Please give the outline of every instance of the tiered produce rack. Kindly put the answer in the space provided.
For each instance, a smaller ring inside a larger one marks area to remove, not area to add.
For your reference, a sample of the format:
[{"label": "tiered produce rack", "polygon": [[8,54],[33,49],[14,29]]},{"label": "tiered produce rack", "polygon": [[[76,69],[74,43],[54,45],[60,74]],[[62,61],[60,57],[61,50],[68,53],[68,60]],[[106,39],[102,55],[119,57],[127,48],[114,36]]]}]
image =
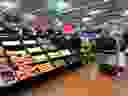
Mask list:
[{"label": "tiered produce rack", "polygon": [[[119,15],[121,15],[119,10],[115,10],[114,9],[115,13],[111,10],[106,8],[106,9],[99,7],[98,10],[102,11],[101,13],[90,15],[89,14],[90,11],[95,11],[96,9],[91,7],[87,13],[88,14],[83,14],[84,16],[82,18],[78,19],[79,15],[78,17],[79,12],[85,8],[81,8],[75,8],[71,10],[72,12],[68,11],[61,12],[57,14],[55,10],[50,11],[50,16],[49,16],[51,21],[47,21],[50,22],[45,30],[46,31],[42,30],[40,23],[38,23],[38,19],[34,24],[37,24],[36,26],[34,25],[34,31],[33,29],[33,22],[31,19],[32,26],[23,24],[23,22],[16,27],[14,23],[9,23],[10,21],[13,22],[11,20],[7,23],[5,19],[5,22],[1,21],[2,25],[5,29],[1,29],[0,31],[3,32],[7,33],[6,36],[0,37],[0,44],[3,49],[4,47],[4,50],[0,55],[2,54],[4,55],[2,56],[7,58],[7,62],[6,60],[0,61],[1,64],[4,65],[3,63],[15,65],[13,69],[19,72],[18,74],[18,78],[11,80],[3,81],[7,83],[1,83],[0,87],[1,86],[8,86],[14,84],[23,80],[34,80],[39,76],[62,67],[65,69],[72,68],[80,67],[81,64],[95,64],[97,63],[96,59],[96,55],[99,54],[105,55],[106,54],[117,55],[116,59],[119,58],[118,55],[122,50],[126,50],[125,46],[121,46],[118,41],[119,39],[123,41],[122,45],[126,45],[122,39],[122,35],[117,33],[111,34],[114,31],[107,29],[111,29],[110,25],[115,25],[113,23],[114,20],[110,20],[109,15],[113,14],[114,16]],[[102,64],[97,64],[100,71],[111,74],[114,69],[112,69],[113,64],[107,64],[100,63]],[[40,10],[33,11],[31,15],[38,18],[43,13],[41,8]],[[70,27],[67,28],[68,32],[65,31],[62,25],[63,25],[65,21]],[[74,15],[76,10],[77,10],[76,14],[78,15],[71,19],[74,22],[70,22],[71,17],[71,16],[74,11]],[[24,73],[24,76],[22,72],[23,70],[23,65],[27,70],[24,69],[25,72],[29,71],[29,73]],[[103,19],[103,22],[97,23],[98,19],[97,18]],[[10,59],[9,55],[10,56],[16,56],[16,59]],[[126,17],[121,16],[121,19],[126,19]],[[6,52],[6,50],[11,50],[11,52]],[[13,43],[9,42],[6,41],[13,41]],[[71,25],[73,25],[71,30],[69,31],[71,28]],[[13,34],[9,35],[12,31]],[[7,18],[10,18],[9,14]],[[7,24],[9,24],[10,25],[6,27]],[[16,22],[18,21],[20,19],[17,19]],[[85,20],[89,19],[89,21]],[[29,75],[28,77],[25,75]],[[118,19],[120,19],[119,16]],[[112,21],[112,24],[110,22]],[[108,19],[107,17],[108,14]],[[13,48],[13,53],[12,51]]]}]

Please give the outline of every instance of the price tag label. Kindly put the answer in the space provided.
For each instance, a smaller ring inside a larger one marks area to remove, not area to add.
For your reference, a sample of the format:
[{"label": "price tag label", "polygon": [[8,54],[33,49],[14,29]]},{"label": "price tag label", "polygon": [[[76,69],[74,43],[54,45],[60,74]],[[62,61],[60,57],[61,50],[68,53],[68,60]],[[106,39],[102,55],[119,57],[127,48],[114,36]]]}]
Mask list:
[{"label": "price tag label", "polygon": [[73,32],[73,25],[70,23],[64,23],[63,30],[65,33],[69,33]]},{"label": "price tag label", "polygon": [[80,37],[91,38],[96,38],[96,32],[80,32]]}]

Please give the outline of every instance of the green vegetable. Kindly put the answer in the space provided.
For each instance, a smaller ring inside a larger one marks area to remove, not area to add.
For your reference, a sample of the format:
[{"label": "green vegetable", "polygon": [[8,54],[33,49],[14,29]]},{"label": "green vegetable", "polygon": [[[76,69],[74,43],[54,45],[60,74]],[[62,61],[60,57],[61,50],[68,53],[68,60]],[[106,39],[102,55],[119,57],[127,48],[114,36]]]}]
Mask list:
[{"label": "green vegetable", "polygon": [[44,51],[39,47],[35,47],[37,48],[28,48],[26,49],[29,53],[33,53],[42,52]]},{"label": "green vegetable", "polygon": [[105,72],[112,71],[112,65],[108,64],[98,64],[98,66],[97,66],[99,71],[101,72]]},{"label": "green vegetable", "polygon": [[33,63],[39,63],[44,61],[48,61],[48,57],[46,55],[42,54],[43,55],[32,56],[32,59]]},{"label": "green vegetable", "polygon": [[26,55],[27,54],[25,50],[20,50],[15,52],[17,53],[15,54],[20,55]]}]

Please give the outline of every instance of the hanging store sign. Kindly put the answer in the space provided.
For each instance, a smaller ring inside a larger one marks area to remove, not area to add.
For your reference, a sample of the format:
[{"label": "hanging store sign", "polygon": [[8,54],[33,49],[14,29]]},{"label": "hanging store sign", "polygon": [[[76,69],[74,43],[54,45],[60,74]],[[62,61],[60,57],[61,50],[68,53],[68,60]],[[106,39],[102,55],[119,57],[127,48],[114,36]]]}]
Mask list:
[{"label": "hanging store sign", "polygon": [[91,38],[96,38],[96,32],[80,32],[80,37]]}]

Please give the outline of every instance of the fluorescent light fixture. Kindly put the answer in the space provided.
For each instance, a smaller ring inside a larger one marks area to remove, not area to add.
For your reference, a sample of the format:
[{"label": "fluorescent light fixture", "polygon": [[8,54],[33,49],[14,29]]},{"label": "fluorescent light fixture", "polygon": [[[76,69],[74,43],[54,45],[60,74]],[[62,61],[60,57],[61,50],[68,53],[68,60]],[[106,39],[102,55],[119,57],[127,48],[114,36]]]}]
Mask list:
[{"label": "fluorescent light fixture", "polygon": [[9,37],[7,36],[0,36],[1,37]]},{"label": "fluorescent light fixture", "polygon": [[57,7],[56,11],[61,11],[59,12],[67,10],[72,8],[70,3],[68,2],[60,1],[57,3]]},{"label": "fluorescent light fixture", "polygon": [[87,22],[93,19],[92,17],[84,17],[83,19],[82,17],[82,22]]},{"label": "fluorescent light fixture", "polygon": [[125,10],[122,14],[121,12],[121,16],[128,16],[128,10]]},{"label": "fluorescent light fixture", "polygon": [[110,0],[104,0],[105,3],[108,2],[112,1]]},{"label": "fluorescent light fixture", "polygon": [[20,43],[20,41],[3,41],[2,44],[5,45],[19,45]]},{"label": "fluorescent light fixture", "polygon": [[23,40],[24,44],[36,44],[36,41],[34,40],[24,40],[24,42]]},{"label": "fluorescent light fixture", "polygon": [[70,4],[67,2],[61,1],[57,3],[57,7],[60,9],[64,9],[62,8],[66,9],[64,8],[69,8]]},{"label": "fluorescent light fixture", "polygon": [[59,10],[63,10],[64,8],[64,2],[62,1],[58,2],[57,3],[57,9]]},{"label": "fluorescent light fixture", "polygon": [[88,15],[94,15],[99,14],[105,11],[103,10],[93,10],[89,12]]},{"label": "fluorescent light fixture", "polygon": [[14,2],[6,1],[1,1],[0,3],[0,7],[11,8],[16,8],[17,6],[18,5]]}]

